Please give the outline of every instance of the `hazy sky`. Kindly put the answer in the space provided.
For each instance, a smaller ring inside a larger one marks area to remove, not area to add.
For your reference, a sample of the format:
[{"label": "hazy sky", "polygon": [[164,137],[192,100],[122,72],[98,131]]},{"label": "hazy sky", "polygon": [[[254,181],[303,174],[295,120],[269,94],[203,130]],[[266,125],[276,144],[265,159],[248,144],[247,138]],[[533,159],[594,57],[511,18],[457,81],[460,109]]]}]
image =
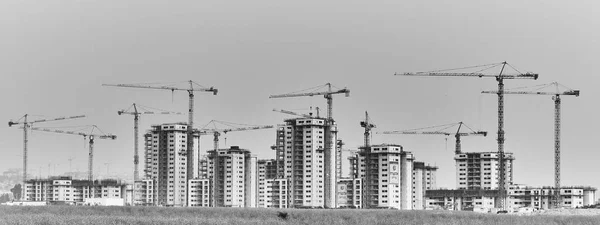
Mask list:
[{"label": "hazy sky", "polygon": [[[540,73],[540,80],[506,80],[506,88],[544,84],[556,81],[583,92],[580,97],[567,96],[563,97],[562,154],[562,181],[564,185],[600,185],[595,167],[600,154],[595,139],[600,136],[599,99],[597,60],[600,53],[600,3],[596,1],[521,0],[491,1],[468,0],[458,1],[296,1],[262,0],[248,1],[64,0],[44,1],[2,0],[0,4],[0,99],[3,106],[0,115],[3,120],[18,119],[25,113],[49,117],[85,114],[88,118],[56,123],[39,123],[38,127],[52,127],[97,124],[102,130],[119,135],[116,141],[97,140],[95,157],[96,176],[106,175],[105,163],[110,162],[110,173],[132,177],[133,120],[132,116],[118,116],[116,112],[136,102],[142,105],[179,112],[187,112],[187,95],[183,92],[102,87],[101,83],[119,83],[182,82],[190,79],[208,87],[213,86],[221,90],[216,97],[203,92],[196,95],[196,124],[201,125],[213,119],[246,124],[277,125],[290,116],[270,111],[279,108],[307,113],[310,106],[326,107],[322,96],[269,100],[268,95],[292,92],[327,83],[351,89],[351,96],[335,95],[334,100],[334,116],[339,125],[339,136],[351,150],[362,144],[363,131],[359,124],[367,110],[380,131],[415,128],[463,121],[471,127],[491,132],[487,138],[464,137],[463,151],[496,151],[497,110],[496,95],[479,94],[483,90],[495,90],[498,84],[492,79],[403,77],[393,76],[394,72],[424,71],[507,61],[522,71]],[[511,95],[506,97],[506,150],[515,153],[515,182],[530,185],[553,185],[553,140],[554,106],[551,96],[525,96]],[[46,176],[54,173],[54,164],[57,174],[69,171],[69,158],[74,157],[73,170],[85,171],[87,167],[87,150],[81,137],[33,131],[30,137],[29,174]],[[455,188],[455,170],[453,156],[453,137],[447,140],[442,136],[385,136],[374,134],[373,143],[396,143],[413,152],[418,160],[439,166],[438,186]],[[22,131],[6,125],[0,128],[0,171],[22,167]],[[227,145],[237,145],[251,150],[261,158],[275,158],[269,147],[275,140],[275,130],[227,133]],[[141,126],[145,131],[153,123],[188,121],[186,116],[157,116],[142,116]],[[212,137],[203,137],[201,149],[212,148]]]}]

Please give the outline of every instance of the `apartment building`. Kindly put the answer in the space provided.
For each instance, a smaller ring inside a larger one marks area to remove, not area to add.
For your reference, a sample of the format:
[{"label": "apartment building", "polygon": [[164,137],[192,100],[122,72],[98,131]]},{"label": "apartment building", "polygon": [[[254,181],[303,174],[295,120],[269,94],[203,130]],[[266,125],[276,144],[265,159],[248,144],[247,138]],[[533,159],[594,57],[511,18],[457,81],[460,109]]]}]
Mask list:
[{"label": "apartment building", "polygon": [[[161,206],[186,206],[187,202],[187,166],[188,161],[187,146],[187,123],[169,123],[160,125],[153,125],[151,129],[145,135],[145,164],[146,178],[154,181],[154,203]],[[194,136],[194,152],[198,152],[198,146],[199,135]],[[198,158],[191,161],[194,163],[193,167],[198,169]],[[193,177],[198,177],[198,174],[193,174]],[[195,168],[194,173],[199,172]],[[196,157],[198,154],[192,154]]]},{"label": "apartment building", "polygon": [[363,148],[358,154],[357,159],[350,159],[358,164],[358,166],[353,166],[355,172],[358,173],[357,177],[364,179],[363,189],[362,208],[383,208],[406,209],[412,209],[413,192],[413,181],[412,177],[413,171],[413,162],[414,158],[412,153],[404,151],[402,145],[390,144],[381,144],[379,145],[373,145],[368,148]]},{"label": "apartment building", "polygon": [[[427,208],[437,209],[458,210],[468,210],[489,211],[494,208],[498,197],[498,190],[472,189],[462,189],[458,190],[428,190],[426,193]],[[507,188],[507,203],[506,208],[515,212],[518,208],[529,207],[539,209],[545,209],[552,208],[552,200],[554,197],[554,187],[533,187],[522,185],[512,185]],[[596,188],[579,186],[573,187],[562,187],[560,191],[561,200],[559,208],[574,208],[593,205],[596,204]]]},{"label": "apartment building", "polygon": [[211,182],[209,178],[199,178],[195,179],[190,179],[188,182],[188,201],[187,206],[194,207],[210,207],[211,201]]},{"label": "apartment building", "polygon": [[288,202],[287,198],[288,194],[287,190],[288,188],[288,179],[284,178],[279,178],[277,174],[277,167],[275,159],[264,159],[262,160],[258,160],[258,178],[257,207],[266,208],[288,208]]},{"label": "apartment building", "polygon": [[[456,170],[456,183],[458,189],[482,189],[489,190],[498,189],[499,163],[499,157],[498,152],[471,152],[467,153],[455,154]],[[512,153],[508,152],[504,152],[505,168],[505,180],[507,187],[513,183],[513,162],[515,159]]]},{"label": "apartment building", "polygon": [[[278,125],[277,130],[276,149],[276,162],[278,175],[289,180],[288,206],[296,208],[308,208],[335,207],[335,192],[337,176],[335,170],[337,157],[335,153],[336,134],[337,130],[335,124],[327,125],[325,119],[319,118],[297,118],[285,120],[285,124]],[[326,147],[326,139],[330,137],[332,141],[330,142],[329,151],[325,151]]]},{"label": "apartment building", "polygon": [[212,182],[212,202],[211,206],[218,207],[257,207],[256,195],[258,187],[257,166],[257,160],[256,156],[250,154],[249,150],[239,148],[239,146],[232,146],[228,149],[221,149],[208,151],[208,156],[209,178]]},{"label": "apartment building", "polygon": [[412,198],[413,209],[421,210],[426,208],[425,194],[426,190],[436,189],[436,172],[439,167],[427,165],[423,162],[414,161],[413,166],[412,181],[413,185]]},{"label": "apartment building", "polygon": [[339,178],[337,185],[337,197],[336,201],[338,205],[337,204],[337,208],[362,208],[362,195],[363,197],[362,188],[362,180],[364,179],[358,178]]},{"label": "apartment building", "polygon": [[112,199],[124,199],[125,193],[126,185],[120,181],[107,179],[103,180],[97,180],[93,182],[85,180],[75,180],[70,177],[53,177],[46,179],[34,179],[28,180],[25,184],[25,201],[44,201],[52,203],[56,203],[73,204],[82,203],[89,199],[111,198]]},{"label": "apartment building", "polygon": [[154,199],[155,193],[154,191],[155,189],[153,180],[145,179],[147,180],[143,180],[135,181],[133,187],[134,196],[133,197],[133,204],[137,206],[137,205],[146,206],[151,206],[155,204]]}]

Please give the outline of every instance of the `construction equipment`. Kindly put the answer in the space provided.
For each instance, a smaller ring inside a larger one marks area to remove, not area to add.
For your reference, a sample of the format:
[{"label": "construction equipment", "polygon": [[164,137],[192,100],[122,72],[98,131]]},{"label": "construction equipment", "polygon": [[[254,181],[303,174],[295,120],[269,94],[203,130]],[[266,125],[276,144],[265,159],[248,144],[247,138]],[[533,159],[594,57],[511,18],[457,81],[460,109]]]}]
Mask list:
[{"label": "construction equipment", "polygon": [[[556,82],[548,84],[535,86],[538,91],[513,91],[508,90],[504,91],[504,94],[512,94],[535,95],[553,95],[553,99],[555,103],[555,124],[554,128],[555,140],[555,149],[554,153],[555,159],[555,184],[554,199],[553,204],[555,208],[560,207],[560,189],[561,185],[560,178],[560,136],[561,118],[560,114],[561,106],[561,95],[573,95],[577,97],[580,95],[580,90],[574,90],[564,86]],[[540,90],[552,86],[556,87],[554,92],[543,92],[538,90]],[[499,92],[493,91],[484,91],[481,93],[496,94]],[[569,90],[565,91],[559,91],[559,85]]]},{"label": "construction equipment", "polygon": [[[166,86],[152,86],[136,84],[103,84],[103,86],[125,87],[134,88],[154,89],[176,91],[187,91],[189,98],[188,120],[187,135],[187,155],[188,159],[187,164],[187,173],[188,175],[187,180],[192,179],[193,169],[193,157],[194,159],[193,151],[194,147],[193,138],[193,126],[194,104],[194,92],[198,91],[205,92],[211,92],[216,96],[219,90],[212,87],[208,88],[205,88],[191,80],[186,82],[189,83],[189,88],[181,88]],[[194,84],[203,88],[194,88]]]},{"label": "construction equipment", "polygon": [[[455,150],[455,154],[462,154],[461,145],[461,141],[460,137],[465,136],[487,136],[487,131],[475,131],[466,125],[462,122],[457,122],[459,123],[455,123],[435,126],[399,131],[385,131],[380,134],[393,134],[426,135],[443,135],[447,136],[454,135],[456,141]],[[455,133],[445,132],[441,131],[453,127],[457,126],[458,124],[458,128]],[[463,125],[468,128],[472,132],[460,132]],[[434,128],[441,128],[436,131],[420,131],[418,130],[430,129]]]},{"label": "construction equipment", "polygon": [[[360,126],[364,128],[364,144],[363,153],[365,157],[366,162],[371,162],[370,145],[370,139],[371,129],[377,127],[371,121],[367,111],[365,111],[365,120],[360,122]],[[364,185],[365,190],[363,193],[363,208],[367,208],[370,201],[371,203],[371,197],[370,193],[371,185],[368,185],[372,182],[370,180],[366,180],[367,185]],[[371,179],[371,163],[365,163],[366,169],[366,174],[365,174],[367,179]]]},{"label": "construction equipment", "polygon": [[[448,77],[463,76],[461,77],[495,78],[498,83],[498,138],[497,138],[499,157],[499,174],[498,178],[499,192],[499,208],[505,209],[506,193],[505,171],[504,152],[505,133],[504,130],[504,79],[531,79],[536,80],[539,75],[535,73],[522,73],[506,62],[501,63],[489,64],[477,66],[443,70],[411,73],[395,73],[395,75],[404,76],[423,76]],[[502,66],[498,74],[485,74],[481,72]],[[513,75],[504,74],[506,64],[518,73]],[[464,70],[467,69],[477,69],[477,71],[465,73],[449,72],[450,71]]]},{"label": "construction equipment", "polygon": [[[195,133],[202,135],[209,134],[213,134],[213,138],[214,150],[211,155],[214,161],[213,168],[213,174],[212,191],[213,195],[211,196],[212,206],[215,207],[216,205],[216,194],[220,188],[216,185],[217,181],[217,176],[216,176],[221,168],[217,165],[216,165],[218,161],[216,157],[218,153],[219,145],[219,137],[221,133],[225,134],[229,132],[244,131],[252,130],[267,129],[275,127],[271,125],[258,126],[243,124],[239,124],[221,121],[216,120],[212,120],[200,129],[196,130]],[[217,128],[217,124],[228,126],[230,128]],[[210,126],[214,128],[207,128]],[[238,127],[243,126],[245,127]]]},{"label": "construction equipment", "polygon": [[91,128],[91,131],[88,133],[73,131],[68,131],[58,130],[43,128],[31,128],[31,130],[49,132],[65,134],[78,135],[83,136],[85,141],[87,137],[89,140],[89,147],[88,168],[88,180],[93,183],[93,156],[94,140],[95,138],[102,139],[106,139],[115,140],[118,136],[111,134],[100,134],[102,135],[93,134],[94,130],[98,130],[101,131],[97,126],[93,125],[91,126],[87,126]]},{"label": "construction equipment", "polygon": [[278,112],[291,115],[299,116],[305,118],[315,118],[312,115],[312,113],[308,114],[297,113],[292,111],[277,109],[273,109],[274,112]]},{"label": "construction equipment", "polygon": [[[134,102],[128,109],[117,111],[118,115],[122,115],[125,114],[134,116],[134,181],[139,181],[139,156],[138,152],[139,144],[139,118],[142,114],[145,115],[153,115],[157,114],[166,115],[173,115],[171,114],[182,115],[178,112],[172,112],[160,110],[162,112],[157,112],[149,111],[144,106],[137,105]],[[138,111],[138,107],[144,112]],[[133,111],[130,110],[133,108]]]},{"label": "construction equipment", "polygon": [[[324,147],[325,155],[325,185],[326,189],[325,198],[325,207],[335,207],[335,186],[337,182],[337,178],[331,176],[336,176],[336,172],[332,172],[332,161],[336,160],[336,158],[332,153],[332,148],[334,148],[334,133],[338,132],[332,130],[334,123],[332,112],[333,104],[333,94],[345,94],[345,96],[349,98],[350,90],[346,88],[340,89],[336,91],[332,91],[332,85],[328,82],[327,84],[320,86],[303,90],[298,92],[276,95],[272,95],[268,98],[275,98],[298,97],[308,96],[323,95],[326,100],[327,98],[327,116],[325,130],[325,149]],[[320,91],[319,89],[323,88],[327,86],[327,91]]]},{"label": "construction equipment", "polygon": [[[43,119],[32,121],[28,121],[28,114],[26,114],[14,123],[11,119],[8,123],[8,126],[11,127],[14,125],[22,124],[23,134],[23,187],[25,186],[27,179],[27,165],[28,157],[27,159],[28,147],[28,131],[34,123],[38,123],[64,120],[82,118],[86,116],[84,115],[65,117],[61,117],[50,119]],[[23,188],[23,192],[21,196],[25,197],[25,187]]]}]

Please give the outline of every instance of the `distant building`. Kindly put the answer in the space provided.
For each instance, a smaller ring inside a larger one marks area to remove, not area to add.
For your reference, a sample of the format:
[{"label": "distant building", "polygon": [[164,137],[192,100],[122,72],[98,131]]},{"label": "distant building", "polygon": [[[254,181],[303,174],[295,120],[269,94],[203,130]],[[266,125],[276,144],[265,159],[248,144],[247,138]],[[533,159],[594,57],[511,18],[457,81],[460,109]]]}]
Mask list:
[{"label": "distant building", "polygon": [[425,194],[426,190],[436,189],[436,172],[438,167],[427,165],[423,162],[419,162],[415,161],[413,164],[413,171],[412,175],[413,187],[413,194],[412,198],[413,209],[421,210],[426,208]]},{"label": "distant building", "polygon": [[103,198],[120,199],[125,199],[126,184],[116,180],[104,179],[106,180],[96,180],[92,182],[87,180],[75,180],[70,177],[53,177],[46,179],[32,179],[27,181],[25,185],[25,201],[43,202],[47,202],[51,204],[72,204],[83,203],[87,199],[99,199]]},{"label": "distant building", "polygon": [[[498,190],[474,189],[462,189],[458,190],[430,190],[426,191],[426,196],[427,208],[435,209],[460,210],[474,210],[475,208],[487,210],[494,208],[498,197]],[[521,185],[510,185],[507,190],[507,209],[514,210],[524,207],[530,207],[538,209],[546,209],[551,208],[551,200],[554,196],[554,187],[532,187]],[[560,207],[569,208],[574,208],[586,206],[590,206],[596,204],[595,200],[597,188],[577,186],[579,187],[562,187],[560,191],[561,199]]]},{"label": "distant building", "polygon": [[213,184],[211,188],[213,193],[211,201],[214,203],[210,206],[219,207],[257,207],[256,195],[258,186],[257,181],[257,160],[256,156],[250,154],[249,150],[239,148],[238,146],[232,146],[228,149],[212,150],[208,152],[209,164],[209,178]]},{"label": "distant building", "polygon": [[[187,202],[187,188],[188,184],[187,179],[187,124],[183,123],[167,123],[169,124],[155,125],[145,134],[146,166],[146,178],[154,181],[154,204],[162,206],[186,206]],[[194,152],[198,153],[198,136],[195,136]],[[192,161],[196,164],[199,160],[197,158]],[[195,173],[192,177],[199,177]],[[193,166],[198,169],[198,164]],[[196,173],[199,170],[192,170]]]},{"label": "distant building", "polygon": [[[468,152],[468,153],[455,154],[456,170],[456,181],[458,189],[482,189],[489,190],[498,189],[499,163],[499,157],[498,152]],[[505,180],[507,187],[513,183],[513,162],[515,159],[512,153],[508,152],[504,152],[505,168]]]}]

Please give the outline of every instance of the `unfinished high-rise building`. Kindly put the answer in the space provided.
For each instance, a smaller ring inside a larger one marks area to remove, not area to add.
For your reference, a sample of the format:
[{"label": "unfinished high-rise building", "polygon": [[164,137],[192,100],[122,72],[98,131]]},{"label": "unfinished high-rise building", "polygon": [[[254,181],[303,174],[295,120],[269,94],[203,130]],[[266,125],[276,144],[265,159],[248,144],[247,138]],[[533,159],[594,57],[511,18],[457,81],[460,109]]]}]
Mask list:
[{"label": "unfinished high-rise building", "polygon": [[211,201],[214,203],[210,206],[217,207],[257,207],[256,195],[258,186],[257,181],[257,160],[256,156],[252,155],[249,150],[239,148],[239,146],[232,146],[228,149],[212,150],[208,151],[208,164],[209,178],[213,185],[211,191],[213,192]]},{"label": "unfinished high-rise building", "polygon": [[265,159],[261,160],[258,160],[258,190],[257,195],[258,207],[265,208],[288,208],[288,194],[287,190],[288,186],[288,179],[279,177],[277,176],[277,172],[276,161],[273,159]]},{"label": "unfinished high-rise building", "polygon": [[[163,206],[187,206],[187,188],[188,184],[187,179],[187,123],[170,123],[160,125],[153,125],[151,129],[145,135],[145,165],[146,179],[153,180],[154,190],[154,203]],[[194,151],[198,151],[198,144],[199,136],[194,136],[195,147]],[[197,169],[197,164],[193,166]],[[198,175],[194,173],[194,178]]]},{"label": "unfinished high-rise building", "polygon": [[413,183],[412,175],[413,173],[413,162],[414,158],[412,153],[404,151],[402,146],[394,144],[379,144],[364,148],[358,153],[356,159],[352,159],[359,165],[353,167],[356,173],[358,178],[363,178],[364,182],[362,193],[362,208],[384,208],[407,209],[412,209]]},{"label": "unfinished high-rise building", "polygon": [[[335,207],[335,191],[337,178],[336,167],[336,150],[335,146],[337,129],[335,124],[327,125],[326,119],[320,118],[298,118],[294,119],[287,119],[283,125],[278,125],[277,131],[276,148],[276,163],[278,176],[289,179],[289,191],[288,206],[296,208],[300,208]],[[327,129],[331,131],[330,135],[332,140],[330,146],[326,146],[326,133]]]},{"label": "unfinished high-rise building", "polygon": [[438,167],[434,166],[427,165],[423,162],[414,161],[413,166],[413,172],[412,176],[413,184],[413,194],[412,198],[413,209],[421,210],[426,208],[427,204],[425,200],[425,194],[427,190],[431,190],[436,188],[436,174]]},{"label": "unfinished high-rise building", "polygon": [[[463,153],[455,155],[456,169],[456,179],[457,189],[480,189],[489,190],[498,189],[499,163],[499,157],[498,152],[463,152]],[[513,184],[513,163],[514,159],[513,154],[509,152],[505,152],[504,154],[505,176],[505,183],[509,185]]]}]

